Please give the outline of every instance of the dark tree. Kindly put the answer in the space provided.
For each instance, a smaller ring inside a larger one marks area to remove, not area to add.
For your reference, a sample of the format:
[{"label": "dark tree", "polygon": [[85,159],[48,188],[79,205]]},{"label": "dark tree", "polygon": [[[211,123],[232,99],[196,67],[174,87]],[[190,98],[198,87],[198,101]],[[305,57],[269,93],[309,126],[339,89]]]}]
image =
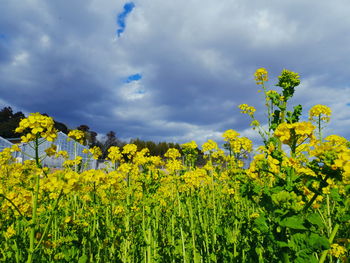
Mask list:
[{"label": "dark tree", "polygon": [[0,112],[0,136],[4,137],[5,138],[13,138],[20,137],[22,134],[15,133],[15,129],[18,127],[19,123],[22,118],[25,118],[25,116],[22,112],[18,112],[14,113],[11,107],[4,107]]},{"label": "dark tree", "polygon": [[83,131],[84,132],[88,132],[90,129],[90,127],[86,125],[83,124],[83,125],[78,126],[77,129]]},{"label": "dark tree", "polygon": [[55,121],[53,122],[55,123],[54,126],[57,130],[62,132],[66,134],[68,134],[69,131],[67,126],[63,123]]}]

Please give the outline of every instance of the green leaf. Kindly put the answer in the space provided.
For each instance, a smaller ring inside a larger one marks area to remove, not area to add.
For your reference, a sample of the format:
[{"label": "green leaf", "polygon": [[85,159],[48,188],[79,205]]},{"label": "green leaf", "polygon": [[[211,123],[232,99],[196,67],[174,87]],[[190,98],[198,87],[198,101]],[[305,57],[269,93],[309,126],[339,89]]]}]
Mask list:
[{"label": "green leaf", "polygon": [[88,262],[88,256],[85,254],[83,255],[79,258],[78,263],[84,263]]},{"label": "green leaf", "polygon": [[306,219],[307,219],[307,222],[308,220],[311,224],[316,225],[319,227],[322,227],[323,225],[323,223],[321,217],[320,218],[319,214],[315,213],[308,215]]},{"label": "green leaf", "polygon": [[305,253],[306,254],[302,254],[296,258],[294,262],[297,263],[306,263],[304,262],[311,263],[317,263],[319,262],[315,256],[314,255]]},{"label": "green leaf", "polygon": [[267,225],[266,218],[262,216],[259,217],[254,220],[254,223],[257,229],[262,233],[267,233],[269,230],[268,223]]},{"label": "green leaf", "polygon": [[312,233],[307,240],[310,247],[311,248],[323,250],[329,249],[330,245],[328,240],[326,237],[322,236],[321,236],[317,234]]},{"label": "green leaf", "polygon": [[333,187],[330,191],[330,196],[333,200],[338,202],[341,201],[342,201],[342,199],[340,195],[339,194],[338,189],[334,188]]},{"label": "green leaf", "polygon": [[289,217],[288,217],[281,220],[280,225],[286,227],[293,229],[301,230],[305,230],[307,229],[304,225],[304,219],[300,216],[295,216],[297,215]]}]

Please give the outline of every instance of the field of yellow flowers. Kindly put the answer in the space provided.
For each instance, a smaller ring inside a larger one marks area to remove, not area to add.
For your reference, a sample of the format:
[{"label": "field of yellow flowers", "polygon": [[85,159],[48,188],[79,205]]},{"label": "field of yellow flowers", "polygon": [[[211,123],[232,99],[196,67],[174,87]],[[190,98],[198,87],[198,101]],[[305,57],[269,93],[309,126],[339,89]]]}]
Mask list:
[{"label": "field of yellow flowers", "polygon": [[[268,118],[262,126],[255,116],[255,108],[246,104],[239,105],[240,111],[252,119],[251,126],[260,133],[264,144],[253,151],[252,142],[233,130],[228,130],[222,135],[225,142],[221,150],[215,141],[209,140],[200,147],[206,158],[205,166],[195,166],[199,148],[194,141],[182,145],[182,150],[169,149],[164,157],[150,156],[147,149],[138,149],[134,144],[128,144],[121,148],[114,146],[109,149],[110,166],[102,170],[85,170],[80,157],[69,161],[67,153],[60,151],[53,145],[46,151],[46,155],[66,158],[63,168],[58,170],[42,167],[38,149],[43,140],[54,141],[57,133],[52,119],[36,113],[21,121],[16,131],[25,133],[21,141],[33,143],[35,155],[32,160],[17,164],[13,159],[12,152],[21,150],[16,146],[0,151],[0,262],[127,262],[330,262],[349,262],[350,252],[350,143],[345,138],[335,135],[324,137],[321,131],[330,119],[331,111],[326,105],[316,105],[309,112],[309,121],[300,121],[302,114],[302,106],[288,107],[288,102],[300,82],[298,74],[284,69],[278,79],[279,91],[267,89],[268,73],[263,67],[255,72],[255,79],[265,97]],[[74,130],[68,135],[77,141],[84,139],[84,132]],[[89,150],[96,159],[101,152],[97,147]],[[254,154],[253,160],[247,164],[247,154]]]}]

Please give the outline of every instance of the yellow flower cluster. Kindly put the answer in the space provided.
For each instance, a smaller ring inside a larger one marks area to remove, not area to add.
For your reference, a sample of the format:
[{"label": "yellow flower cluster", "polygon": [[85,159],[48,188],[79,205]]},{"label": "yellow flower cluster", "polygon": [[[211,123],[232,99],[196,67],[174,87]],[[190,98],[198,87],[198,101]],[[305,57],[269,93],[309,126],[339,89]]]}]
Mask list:
[{"label": "yellow flower cluster", "polygon": [[98,160],[99,157],[102,156],[102,152],[100,148],[97,146],[95,146],[93,147],[88,150],[92,155],[94,159]]},{"label": "yellow flower cluster", "polygon": [[350,183],[350,150],[348,149],[346,149],[338,154],[338,158],[334,161],[334,166],[343,170],[343,176],[342,174],[343,183],[347,185],[349,185]]},{"label": "yellow flower cluster", "polygon": [[56,155],[56,158],[63,157],[61,158],[68,159],[69,157],[69,155],[67,151],[60,150],[62,151],[58,151]]},{"label": "yellow flower cluster", "polygon": [[143,165],[147,164],[150,160],[148,158],[149,154],[149,150],[148,148],[144,148],[140,151],[139,151],[136,153],[133,161],[135,165]]},{"label": "yellow flower cluster", "polygon": [[[309,122],[297,122],[292,124],[288,123],[282,123],[276,128],[275,132],[275,136],[279,137],[282,143],[286,144],[290,144],[291,140],[291,139],[296,139],[297,143],[299,143],[303,141],[307,138],[313,138],[313,134],[315,127],[314,125]],[[293,134],[298,137],[296,138],[292,138]]]},{"label": "yellow flower cluster", "polygon": [[202,151],[205,152],[212,152],[218,150],[218,146],[216,142],[210,139],[202,145]]},{"label": "yellow flower cluster", "polygon": [[332,244],[331,247],[330,251],[329,249],[329,254],[338,258],[342,256],[346,253],[346,248],[338,244]]},{"label": "yellow flower cluster", "polygon": [[14,159],[11,153],[12,153],[11,148],[6,148],[1,152],[0,153],[0,165],[5,165],[11,163],[13,160]]},{"label": "yellow flower cluster", "polygon": [[75,159],[71,160],[66,160],[63,164],[64,167],[70,167],[75,166],[80,164],[82,160],[82,157],[81,156],[77,156]]},{"label": "yellow flower cluster", "polygon": [[279,96],[278,92],[274,90],[269,90],[266,92],[266,96],[271,97],[275,96]]},{"label": "yellow flower cluster", "polygon": [[188,150],[193,150],[197,149],[198,146],[197,145],[195,141],[192,141],[187,143],[181,144],[181,148]]},{"label": "yellow flower cluster", "polygon": [[6,239],[10,239],[12,237],[16,234],[16,230],[14,229],[14,225],[12,224],[13,225],[9,226],[4,234],[4,235]]},{"label": "yellow flower cluster", "polygon": [[252,141],[245,137],[240,137],[242,138],[237,138],[236,140],[232,140],[230,143],[232,151],[235,153],[239,153],[242,151],[251,152],[252,148]]},{"label": "yellow flower cluster", "polygon": [[44,138],[49,141],[53,141],[56,139],[57,135],[57,131],[54,127],[54,122],[52,118],[47,116],[42,115],[39,113],[31,113],[28,117],[21,120],[19,124],[19,127],[14,130],[18,133],[26,132],[27,134],[21,137],[22,142],[29,142],[41,137]]},{"label": "yellow flower cluster", "polygon": [[137,146],[134,144],[126,144],[123,148],[123,149],[122,153],[127,155],[130,160],[133,156],[134,156],[137,151]]},{"label": "yellow flower cluster", "polygon": [[168,172],[171,174],[181,170],[184,168],[181,161],[176,159],[169,159],[166,163],[166,165],[165,165]]},{"label": "yellow flower cluster", "polygon": [[309,119],[312,121],[317,121],[318,119],[322,120],[326,122],[329,122],[332,110],[327,106],[318,104],[312,107],[309,112]]},{"label": "yellow flower cluster", "polygon": [[227,130],[224,132],[222,136],[224,137],[224,141],[230,142],[231,141],[236,139],[240,134],[237,132],[231,129]]},{"label": "yellow flower cluster", "polygon": [[84,144],[85,140],[85,133],[83,131],[79,130],[71,130],[68,134],[69,137],[75,140],[81,144]]},{"label": "yellow flower cluster", "polygon": [[268,73],[266,69],[264,68],[259,68],[259,70],[258,68],[254,74],[255,80],[258,85],[262,84],[267,81],[268,81]]},{"label": "yellow flower cluster", "polygon": [[108,150],[108,154],[107,158],[112,161],[115,162],[117,162],[121,160],[122,159],[122,155],[118,146],[111,146]]},{"label": "yellow flower cluster", "polygon": [[256,110],[253,106],[249,106],[248,104],[242,104],[238,106],[239,108],[240,110],[241,108],[241,113],[247,114],[252,117],[253,117],[254,114]]},{"label": "yellow flower cluster", "polygon": [[332,113],[332,110],[328,106],[317,104],[310,109],[309,114],[309,119],[312,121],[318,120],[319,118],[324,121],[328,122]]},{"label": "yellow flower cluster", "polygon": [[169,148],[165,154],[164,156],[171,159],[177,159],[177,158],[181,157],[181,155],[178,149],[174,148]]},{"label": "yellow flower cluster", "polygon": [[45,154],[46,152],[47,156],[52,156],[56,155],[57,147],[56,145],[52,144],[49,148],[45,149]]},{"label": "yellow flower cluster", "polygon": [[205,169],[198,168],[193,171],[188,171],[183,175],[184,179],[187,186],[193,189],[198,188],[202,186],[208,185],[210,184],[212,180],[210,176],[209,177]]}]

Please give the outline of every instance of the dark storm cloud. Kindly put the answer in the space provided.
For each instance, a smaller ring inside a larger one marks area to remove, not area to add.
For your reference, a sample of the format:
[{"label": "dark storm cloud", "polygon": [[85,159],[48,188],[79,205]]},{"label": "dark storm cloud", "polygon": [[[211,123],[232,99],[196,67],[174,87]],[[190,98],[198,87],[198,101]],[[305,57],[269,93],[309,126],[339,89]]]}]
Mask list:
[{"label": "dark storm cloud", "polygon": [[[249,118],[240,114],[237,106],[242,103],[252,104],[258,108],[257,115],[261,121],[264,117],[262,96],[254,82],[253,73],[259,67],[268,68],[270,78],[269,85],[272,89],[282,69],[286,68],[300,73],[302,84],[297,88],[293,104],[303,103],[306,115],[309,108],[315,104],[322,103],[332,107],[335,113],[329,131],[338,133],[349,138],[349,131],[345,128],[350,121],[348,114],[350,95],[350,76],[348,72],[350,61],[349,9],[346,1],[325,2],[307,1],[262,1],[224,0],[219,2],[194,0],[188,1],[137,1],[131,2],[106,0],[74,1],[49,1],[40,4],[33,1],[8,1],[3,2],[0,18],[0,106],[10,105],[27,112],[36,111],[45,112],[73,127],[85,123],[97,132],[105,133],[113,129],[119,137],[178,141],[218,139],[223,131],[233,128],[249,136]],[[119,37],[115,37],[117,23]]]}]

